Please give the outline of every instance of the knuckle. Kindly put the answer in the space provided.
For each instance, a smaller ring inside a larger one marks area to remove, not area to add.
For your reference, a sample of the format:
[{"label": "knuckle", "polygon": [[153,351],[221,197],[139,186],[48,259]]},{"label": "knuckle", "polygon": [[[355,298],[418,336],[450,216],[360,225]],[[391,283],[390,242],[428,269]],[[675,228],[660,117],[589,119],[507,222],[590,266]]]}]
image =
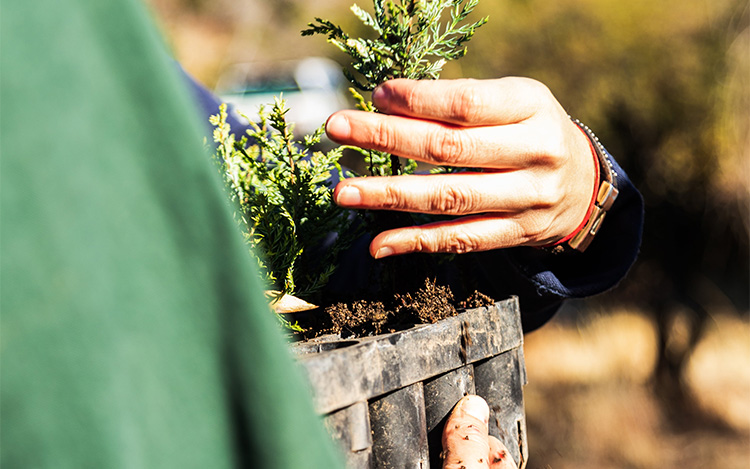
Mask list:
[{"label": "knuckle", "polygon": [[559,185],[555,183],[554,176],[546,176],[542,177],[539,172],[527,172],[522,178],[518,180],[519,188],[518,193],[520,194],[519,203],[527,210],[536,210],[552,208],[561,202],[563,197],[562,191],[558,190]]},{"label": "knuckle", "polygon": [[481,245],[480,240],[475,236],[470,233],[465,232],[446,234],[437,234],[425,231],[416,236],[414,243],[413,252],[426,252],[433,253],[440,252],[462,254],[479,250]]},{"label": "knuckle", "polygon": [[522,88],[529,96],[533,96],[537,97],[541,100],[547,100],[552,94],[549,88],[543,83],[535,79],[529,78],[518,78],[518,83]]},{"label": "knuckle", "polygon": [[441,127],[431,133],[428,138],[427,153],[427,157],[433,161],[441,164],[454,165],[460,163],[463,159],[464,155],[471,154],[473,145],[467,134],[457,129]]},{"label": "knuckle", "polygon": [[546,157],[545,162],[556,168],[564,165],[569,157],[569,153],[567,149],[565,138],[565,131],[561,125],[551,125],[547,132],[546,145],[545,151]]},{"label": "knuckle", "polygon": [[468,436],[475,436],[480,437],[480,438],[484,436],[484,432],[483,431],[480,427],[473,423],[469,423],[465,425],[465,434]]},{"label": "knuckle", "polygon": [[543,83],[537,80],[529,78],[514,78],[515,82],[514,84],[517,89],[518,96],[523,96],[525,101],[530,105],[531,109],[535,109],[534,113],[542,111],[549,108],[552,103],[556,102],[550,89]]},{"label": "knuckle", "polygon": [[402,95],[402,103],[404,107],[408,110],[412,112],[421,112],[424,104],[421,98],[420,100],[421,94],[417,91],[421,83],[420,82],[416,82],[411,84],[411,86],[406,87]]},{"label": "knuckle", "polygon": [[399,191],[395,185],[391,183],[386,183],[384,189],[383,198],[381,204],[384,209],[388,209],[395,210],[404,208],[403,205],[403,199],[401,191]]},{"label": "knuckle", "polygon": [[554,169],[559,169],[569,162],[570,154],[566,140],[565,129],[557,122],[551,122],[546,118],[539,122],[538,134],[544,136],[535,140],[530,149],[531,158],[534,165]]},{"label": "knuckle", "polygon": [[529,242],[531,238],[527,237],[527,232],[524,226],[522,216],[519,215],[509,219],[509,225],[506,237],[506,241],[509,246],[516,246],[523,245]]},{"label": "knuckle", "polygon": [[436,244],[434,238],[427,231],[423,231],[418,234],[415,240],[413,252],[436,252]]},{"label": "knuckle", "polygon": [[392,148],[394,137],[392,128],[388,124],[386,120],[380,119],[376,125],[372,134],[370,143],[376,148],[385,150]]},{"label": "knuckle", "polygon": [[552,146],[546,143],[538,145],[538,146],[529,156],[530,163],[539,167],[552,168],[556,168],[560,166],[560,159],[556,149]]},{"label": "knuckle", "polygon": [[538,209],[548,209],[557,206],[562,200],[562,196],[561,191],[558,191],[556,185],[545,182],[538,182],[533,192],[535,200],[531,207]]},{"label": "knuckle", "polygon": [[431,199],[429,205],[429,209],[433,212],[439,213],[460,214],[473,212],[475,205],[475,197],[470,192],[445,184],[438,187]]},{"label": "knuckle", "polygon": [[449,111],[451,120],[462,122],[472,122],[476,120],[481,113],[481,109],[483,104],[483,100],[477,88],[471,83],[467,83],[466,86],[462,86],[457,89],[452,97]]},{"label": "knuckle", "polygon": [[553,221],[551,217],[538,213],[529,214],[525,215],[525,220],[520,224],[522,233],[521,237],[523,238],[525,242],[545,239],[550,230]]},{"label": "knuckle", "polygon": [[531,80],[532,85],[536,90],[537,94],[543,99],[548,100],[553,97],[552,93],[548,86],[541,82],[537,80]]},{"label": "knuckle", "polygon": [[447,251],[451,253],[462,254],[477,250],[479,243],[470,233],[460,233],[448,240]]},{"label": "knuckle", "polygon": [[464,418],[450,420],[444,430],[444,434],[447,439],[458,440],[465,440],[480,441],[487,438],[486,432],[477,425],[468,421]]}]

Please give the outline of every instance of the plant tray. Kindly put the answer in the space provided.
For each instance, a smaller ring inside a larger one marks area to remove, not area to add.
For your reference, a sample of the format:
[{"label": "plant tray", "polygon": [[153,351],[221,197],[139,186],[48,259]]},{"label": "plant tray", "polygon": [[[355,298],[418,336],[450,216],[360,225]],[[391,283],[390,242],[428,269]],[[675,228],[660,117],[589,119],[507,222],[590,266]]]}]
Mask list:
[{"label": "plant tray", "polygon": [[512,298],[488,307],[472,309],[433,324],[416,326],[400,332],[346,341],[336,336],[327,336],[292,346],[312,385],[315,409],[324,417],[329,432],[344,451],[348,468],[440,468],[441,437],[443,424],[456,402],[465,394],[478,394],[488,402],[491,412],[489,430],[505,444],[514,460],[523,468],[528,456],[523,390],[526,380],[521,323],[517,298]]}]

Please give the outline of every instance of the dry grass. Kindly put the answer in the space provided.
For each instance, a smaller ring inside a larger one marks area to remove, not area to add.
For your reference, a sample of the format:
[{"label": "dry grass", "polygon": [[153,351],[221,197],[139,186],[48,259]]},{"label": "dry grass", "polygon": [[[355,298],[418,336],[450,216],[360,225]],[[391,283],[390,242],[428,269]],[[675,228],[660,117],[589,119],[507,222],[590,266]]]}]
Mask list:
[{"label": "dry grass", "polygon": [[728,316],[719,316],[698,346],[689,363],[685,381],[696,407],[675,416],[673,406],[665,406],[653,391],[649,379],[656,363],[657,340],[655,325],[647,316],[631,311],[622,311],[609,315],[595,316],[579,326],[554,322],[526,337],[525,352],[529,383],[525,390],[531,456],[528,467],[532,469],[601,468],[750,468],[750,321]]}]

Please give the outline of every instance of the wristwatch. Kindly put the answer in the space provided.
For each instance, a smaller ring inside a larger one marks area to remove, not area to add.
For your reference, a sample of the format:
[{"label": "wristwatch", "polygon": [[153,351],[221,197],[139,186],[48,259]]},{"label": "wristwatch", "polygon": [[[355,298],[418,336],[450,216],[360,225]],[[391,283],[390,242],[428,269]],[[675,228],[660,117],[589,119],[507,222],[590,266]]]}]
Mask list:
[{"label": "wristwatch", "polygon": [[611,208],[619,193],[617,186],[617,176],[607,152],[591,129],[576,119],[570,119],[585,133],[591,143],[598,160],[600,168],[600,184],[593,208],[583,226],[567,243],[569,248],[582,252],[589,246],[600,229],[607,212]]}]

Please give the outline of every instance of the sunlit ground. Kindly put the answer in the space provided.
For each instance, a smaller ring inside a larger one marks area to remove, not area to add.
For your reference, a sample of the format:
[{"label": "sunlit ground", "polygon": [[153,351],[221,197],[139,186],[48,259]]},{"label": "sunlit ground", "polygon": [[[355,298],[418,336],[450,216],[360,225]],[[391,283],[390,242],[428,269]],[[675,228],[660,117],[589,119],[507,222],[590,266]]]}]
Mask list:
[{"label": "sunlit ground", "polygon": [[692,404],[682,412],[660,402],[649,379],[656,363],[657,337],[653,321],[639,312],[620,310],[607,315],[596,314],[575,324],[556,320],[525,338],[525,354],[529,383],[525,389],[530,451],[529,469],[602,468],[750,468],[750,321],[727,315],[715,316],[691,358],[684,379]]}]

